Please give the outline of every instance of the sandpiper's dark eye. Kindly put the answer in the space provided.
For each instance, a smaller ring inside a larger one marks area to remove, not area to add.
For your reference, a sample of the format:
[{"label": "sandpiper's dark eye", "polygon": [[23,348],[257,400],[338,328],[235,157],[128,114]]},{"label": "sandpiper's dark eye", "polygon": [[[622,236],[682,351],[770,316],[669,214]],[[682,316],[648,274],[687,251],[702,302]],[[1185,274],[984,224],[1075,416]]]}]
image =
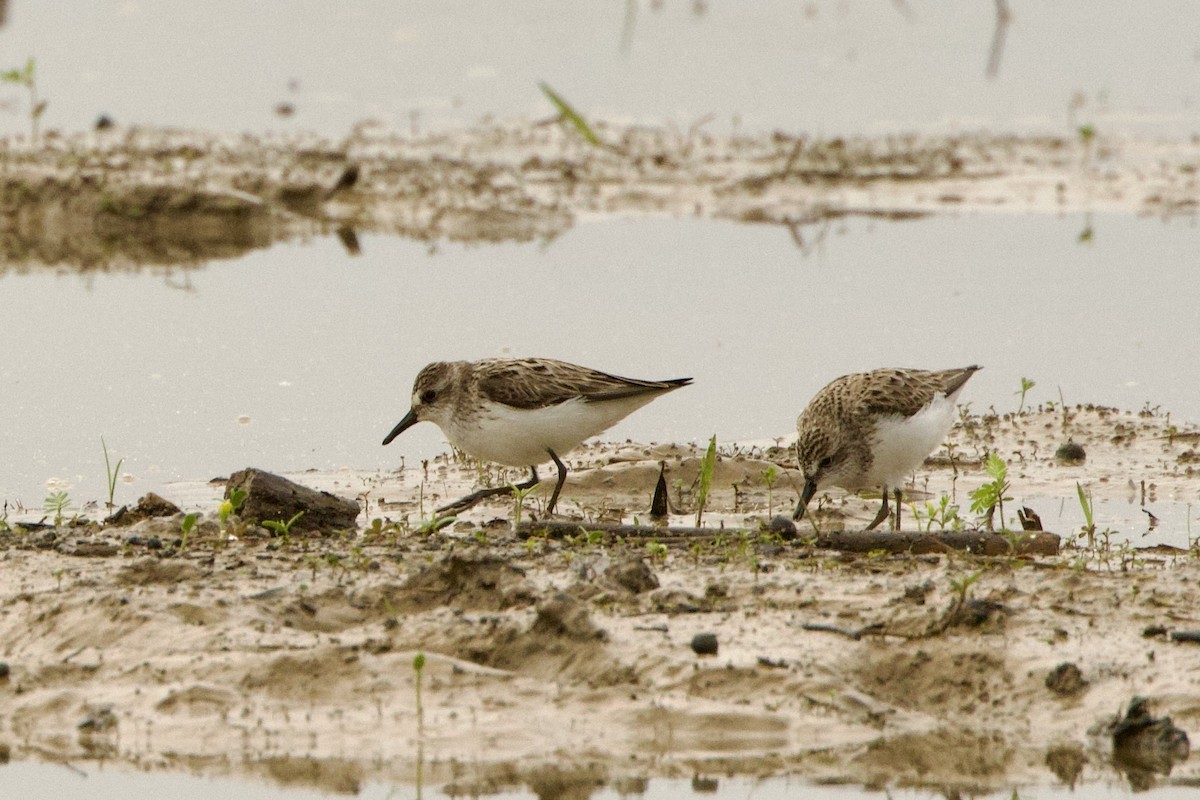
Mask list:
[{"label": "sandpiper's dark eye", "polygon": [[818,469],[822,470],[826,470],[832,465],[833,461],[833,457],[826,457],[821,460],[818,464]]},{"label": "sandpiper's dark eye", "polygon": [[421,393],[420,398],[422,403],[430,403],[435,400],[437,395],[435,390],[429,389]]}]

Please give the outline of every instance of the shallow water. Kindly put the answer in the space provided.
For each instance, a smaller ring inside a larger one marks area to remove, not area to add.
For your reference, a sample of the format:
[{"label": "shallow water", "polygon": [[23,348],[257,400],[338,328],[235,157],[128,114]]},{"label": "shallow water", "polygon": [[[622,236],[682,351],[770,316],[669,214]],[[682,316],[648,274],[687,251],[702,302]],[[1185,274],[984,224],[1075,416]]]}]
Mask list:
[{"label": "shallow water", "polygon": [[[120,797],[135,800],[170,797],[174,800],[207,800],[215,796],[237,797],[241,800],[301,800],[311,798],[347,796],[310,789],[279,787],[263,783],[175,774],[154,774],[98,769],[89,764],[79,768],[23,762],[0,767],[0,778],[8,794],[30,800]],[[825,786],[784,778],[731,778],[707,776],[694,779],[657,779],[624,782],[620,788],[598,787],[588,796],[593,800],[684,800],[688,798],[779,800],[802,797],[806,800],[854,800],[877,797],[898,800],[924,800],[946,796],[935,790],[890,789],[886,793],[848,786]],[[977,800],[1012,800],[1015,796],[1029,800],[1067,800],[1084,796],[1092,800],[1117,800],[1135,796],[1129,786],[1111,781],[1079,785],[1073,790],[1065,786],[1019,787],[1005,791],[970,793]],[[458,793],[444,791],[445,787],[421,787],[367,783],[353,795],[361,800],[401,800],[409,798],[432,800],[464,796]],[[1180,800],[1194,796],[1195,786],[1167,786],[1136,793],[1147,800]],[[494,800],[531,800],[539,796],[527,790],[510,790],[485,795]]]},{"label": "shallow water", "polygon": [[[649,441],[760,440],[789,435],[802,405],[828,380],[846,372],[886,365],[941,367],[982,363],[962,398],[975,410],[1015,411],[1022,376],[1037,381],[1026,402],[1097,403],[1131,409],[1160,406],[1177,420],[1200,422],[1200,399],[1187,375],[1200,358],[1200,278],[1194,221],[1138,218],[968,215],[901,222],[845,220],[805,231],[805,251],[782,228],[682,219],[639,218],[580,224],[553,242],[526,245],[436,246],[384,236],[363,236],[361,257],[350,257],[333,238],[282,245],[197,269],[130,273],[54,274],[48,271],[0,275],[7,316],[0,370],[0,418],[6,419],[0,466],[0,498],[38,508],[51,478],[66,482],[75,501],[106,499],[102,437],[128,477],[116,487],[118,504],[177,480],[208,479],[251,465],[277,471],[390,468],[444,453],[445,441],[434,425],[419,425],[385,448],[379,442],[406,410],[412,378],[426,361],[511,354],[558,357],[637,377],[694,376],[695,385],[657,401],[617,425],[605,438]],[[1139,505],[1106,503],[1101,522],[1131,532],[1146,528]],[[1172,508],[1155,509],[1181,533],[1185,497]],[[1085,223],[1094,231],[1089,243],[1077,241]]]},{"label": "shallow water", "polygon": [[[1189,135],[1200,129],[1200,77],[1195,32],[1200,26],[1200,6],[1181,0],[1153,4],[1010,0],[1012,14],[995,79],[986,71],[996,23],[993,3],[862,3],[780,0],[738,3],[685,0],[606,2],[531,0],[471,3],[460,0],[361,0],[334,4],[300,0],[187,2],[183,0],[9,0],[6,26],[0,29],[1,68],[36,57],[40,96],[49,100],[42,127],[82,131],[104,113],[123,124],[162,125],[238,131],[311,130],[338,137],[366,118],[403,131],[460,128],[487,116],[530,119],[552,115],[537,82],[546,80],[587,115],[684,127],[703,122],[711,132],[783,129],[796,134],[845,135],[917,131],[1008,130],[1072,134],[1077,124],[1092,123],[1099,131]],[[26,133],[28,103],[17,87],[0,86],[0,133]],[[274,111],[283,102],[295,109],[286,119]]]}]

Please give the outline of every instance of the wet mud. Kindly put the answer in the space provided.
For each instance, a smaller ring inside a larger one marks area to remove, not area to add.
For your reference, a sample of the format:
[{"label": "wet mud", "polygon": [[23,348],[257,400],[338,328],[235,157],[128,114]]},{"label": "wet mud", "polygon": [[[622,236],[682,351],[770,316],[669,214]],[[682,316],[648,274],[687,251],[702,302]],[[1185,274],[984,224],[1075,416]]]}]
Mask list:
[{"label": "wet mud", "polygon": [[[525,498],[519,528],[513,499],[492,499],[445,525],[427,524],[437,498],[507,477],[454,457],[382,475],[304,473],[293,479],[360,503],[364,514],[347,530],[277,530],[213,509],[184,536],[181,513],[152,500],[133,524],[6,525],[0,533],[0,638],[6,674],[0,681],[0,742],[13,759],[118,762],[135,768],[233,776],[350,794],[373,782],[435,783],[466,794],[525,787],[544,796],[587,796],[601,786],[634,788],[650,778],[740,774],[793,776],[876,787],[923,786],[972,790],[1116,780],[1137,788],[1197,781],[1186,738],[1200,726],[1200,676],[1192,633],[1200,630],[1200,549],[1098,542],[1064,529],[1058,556],[1019,551],[1005,553],[844,551],[823,547],[811,521],[787,538],[768,523],[796,501],[786,442],[722,447],[702,535],[641,534],[654,482],[664,463],[671,488],[672,528],[694,528],[692,487],[701,453],[678,445],[594,445],[575,455],[557,523],[576,520],[575,534],[536,532],[548,486]],[[1013,480],[1067,496],[1083,467],[1058,459],[1055,445],[1067,436],[1084,448],[1094,490],[1128,492],[1125,482],[1146,479],[1160,492],[1195,493],[1195,430],[1159,414],[1080,406],[965,417],[908,487],[917,503],[946,491],[962,496],[984,480],[975,448],[1007,454]],[[830,493],[813,504],[815,525],[854,531],[874,515],[876,499]],[[602,519],[630,522],[626,529],[605,529]]]}]

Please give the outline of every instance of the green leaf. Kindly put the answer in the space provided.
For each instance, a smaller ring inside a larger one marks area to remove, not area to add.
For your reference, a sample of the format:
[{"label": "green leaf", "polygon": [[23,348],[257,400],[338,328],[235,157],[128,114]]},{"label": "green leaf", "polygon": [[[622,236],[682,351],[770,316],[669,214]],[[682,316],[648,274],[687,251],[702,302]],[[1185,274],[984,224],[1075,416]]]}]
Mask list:
[{"label": "green leaf", "polygon": [[539,86],[548,99],[553,103],[563,117],[572,124],[581,135],[590,143],[594,145],[600,145],[601,141],[585,120],[571,105],[544,82],[539,82]]}]

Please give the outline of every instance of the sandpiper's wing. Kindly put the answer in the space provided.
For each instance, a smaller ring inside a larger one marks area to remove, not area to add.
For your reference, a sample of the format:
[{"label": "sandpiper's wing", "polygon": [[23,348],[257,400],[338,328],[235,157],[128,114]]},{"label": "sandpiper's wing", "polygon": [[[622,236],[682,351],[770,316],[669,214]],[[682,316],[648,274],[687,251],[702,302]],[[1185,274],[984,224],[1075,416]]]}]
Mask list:
[{"label": "sandpiper's wing", "polygon": [[862,408],[872,413],[893,414],[910,417],[916,414],[931,402],[937,394],[950,395],[962,387],[972,374],[981,367],[973,365],[969,367],[937,371],[906,369],[881,369],[850,377],[859,379],[860,404]]},{"label": "sandpiper's wing", "polygon": [[690,378],[656,381],[633,379],[616,376],[596,370],[552,359],[531,358],[527,359],[496,359],[477,362],[475,372],[479,390],[485,397],[495,402],[521,409],[542,408],[580,397],[590,401],[612,400],[650,393],[657,393],[684,386],[691,382]]}]

